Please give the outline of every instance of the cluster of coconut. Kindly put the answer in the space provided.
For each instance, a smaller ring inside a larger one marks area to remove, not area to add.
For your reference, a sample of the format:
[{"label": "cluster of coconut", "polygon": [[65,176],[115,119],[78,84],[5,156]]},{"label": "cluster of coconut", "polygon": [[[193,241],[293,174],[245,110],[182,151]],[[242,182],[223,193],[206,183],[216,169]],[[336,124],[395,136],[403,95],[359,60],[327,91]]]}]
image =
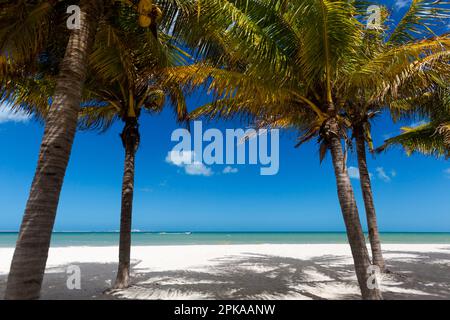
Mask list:
[{"label": "cluster of coconut", "polygon": [[156,5],[154,5],[152,0],[140,0],[139,5],[138,3],[139,22],[140,26],[144,28],[148,28],[152,23],[159,23],[162,17],[162,10]]}]

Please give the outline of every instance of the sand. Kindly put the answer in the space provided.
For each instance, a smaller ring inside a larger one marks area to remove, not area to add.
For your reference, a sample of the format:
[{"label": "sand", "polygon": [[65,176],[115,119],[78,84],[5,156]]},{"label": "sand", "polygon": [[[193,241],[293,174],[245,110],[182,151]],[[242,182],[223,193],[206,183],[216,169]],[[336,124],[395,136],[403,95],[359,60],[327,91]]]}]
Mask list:
[{"label": "sand", "polygon": [[[118,251],[118,247],[67,247],[51,248],[49,255],[42,293],[42,299],[360,299],[349,246],[344,244],[262,244],[260,245],[197,245],[175,246],[133,246],[132,251],[132,286],[128,289],[104,293],[115,279]],[[382,275],[379,281],[385,299],[450,299],[450,244],[385,244],[383,247],[385,259],[392,274]],[[0,297],[3,297],[6,284],[6,279],[14,248],[0,248]],[[68,271],[72,265],[79,266],[81,274],[80,289],[68,289],[67,282],[70,275]]]}]

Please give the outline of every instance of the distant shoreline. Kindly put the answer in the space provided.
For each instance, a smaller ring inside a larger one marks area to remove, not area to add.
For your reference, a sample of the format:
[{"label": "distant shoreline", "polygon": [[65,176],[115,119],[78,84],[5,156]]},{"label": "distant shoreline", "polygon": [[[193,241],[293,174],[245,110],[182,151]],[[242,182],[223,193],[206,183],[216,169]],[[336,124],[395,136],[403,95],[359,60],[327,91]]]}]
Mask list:
[{"label": "distant shoreline", "polygon": [[[229,245],[288,244],[347,244],[348,240],[345,232],[192,232],[188,231],[184,232],[152,232],[136,231],[132,233],[132,246],[139,246],[184,245]],[[54,232],[52,238],[51,247],[69,247],[78,246],[91,247],[100,246],[105,247],[118,245],[119,237],[119,232]],[[382,232],[380,235],[382,244],[450,244],[450,233],[442,232]],[[14,247],[18,236],[18,232],[4,232],[0,234],[0,247],[5,248],[9,248]],[[364,237],[368,238],[367,232]]]},{"label": "distant shoreline", "polygon": [[[345,234],[347,231],[192,231],[188,230],[182,231],[153,231],[138,230],[130,232],[133,233],[166,234],[183,234],[187,233],[198,234],[261,234],[329,234]],[[450,231],[383,231],[379,234],[450,234]],[[52,232],[53,234],[72,233],[120,233],[119,229],[112,231],[56,231]],[[19,231],[1,231],[0,229],[0,234],[11,233],[19,234]],[[364,234],[368,234],[366,231]]]}]

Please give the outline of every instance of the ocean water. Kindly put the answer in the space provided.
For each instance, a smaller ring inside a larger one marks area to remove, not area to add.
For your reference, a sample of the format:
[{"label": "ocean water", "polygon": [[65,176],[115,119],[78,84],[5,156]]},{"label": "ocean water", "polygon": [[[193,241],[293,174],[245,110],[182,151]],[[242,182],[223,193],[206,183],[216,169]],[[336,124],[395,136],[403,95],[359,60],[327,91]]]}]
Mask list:
[{"label": "ocean water", "polygon": [[[287,233],[253,232],[249,233],[239,232],[196,232],[192,233],[186,232],[173,233],[155,232],[133,232],[132,237],[132,245],[197,245],[220,244],[315,244],[338,243],[347,243],[346,233],[341,232],[303,232]],[[77,246],[118,246],[119,236],[118,232],[57,232],[53,234],[51,247]],[[383,243],[423,243],[450,244],[450,233],[381,233],[381,238]],[[0,247],[14,247],[18,234],[14,232],[0,232]]]}]

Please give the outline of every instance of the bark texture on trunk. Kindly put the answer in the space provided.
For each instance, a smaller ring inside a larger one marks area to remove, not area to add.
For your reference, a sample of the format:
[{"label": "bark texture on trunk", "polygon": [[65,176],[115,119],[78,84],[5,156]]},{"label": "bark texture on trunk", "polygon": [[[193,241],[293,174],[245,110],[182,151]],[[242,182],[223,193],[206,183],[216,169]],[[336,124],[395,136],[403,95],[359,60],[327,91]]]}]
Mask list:
[{"label": "bark texture on trunk", "polygon": [[382,298],[381,292],[377,289],[369,289],[368,285],[371,281],[369,272],[370,260],[361,225],[359,215],[353,190],[347,170],[341,142],[338,134],[339,130],[336,118],[331,118],[328,123],[326,138],[330,148],[332,156],[332,160],[336,178],[338,196],[346,228],[348,240],[350,245],[355,267],[357,277],[363,299],[377,300]]},{"label": "bark texture on trunk", "polygon": [[125,126],[121,135],[122,142],[125,150],[125,160],[122,187],[121,217],[120,224],[119,262],[117,275],[114,288],[118,289],[122,289],[129,286],[130,266],[131,239],[132,217],[132,212],[134,185],[135,165],[135,155],[139,145],[140,139],[138,125],[135,118],[126,121]]},{"label": "bark texture on trunk", "polygon": [[354,133],[356,141],[357,154],[360,177],[361,188],[362,190],[365,207],[367,222],[372,254],[372,262],[380,268],[381,272],[385,272],[386,268],[385,262],[382,254],[381,243],[378,229],[376,213],[374,203],[370,176],[367,165],[366,146],[363,129],[361,128],[355,128]]},{"label": "bark texture on trunk", "polygon": [[103,0],[83,0],[81,4],[81,29],[72,31],[69,39],[57,82],[52,105],[46,123],[37,166],[25,210],[9,273],[5,299],[35,299],[39,298],[56,213],[61,189],[71,151],[76,129],[78,114],[87,67],[87,60],[94,41],[98,21],[103,9]]}]

